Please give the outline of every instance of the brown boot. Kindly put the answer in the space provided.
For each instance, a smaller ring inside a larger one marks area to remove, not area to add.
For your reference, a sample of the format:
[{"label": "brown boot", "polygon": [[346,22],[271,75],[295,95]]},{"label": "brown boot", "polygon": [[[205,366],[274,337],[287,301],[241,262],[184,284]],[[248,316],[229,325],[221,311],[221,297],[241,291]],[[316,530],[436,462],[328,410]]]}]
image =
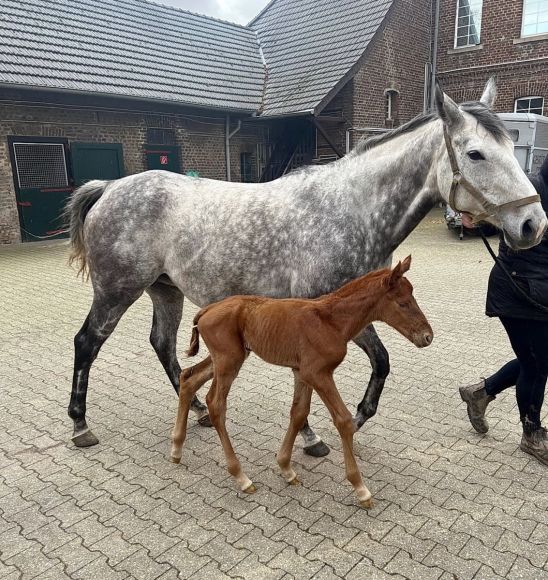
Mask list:
[{"label": "brown boot", "polygon": [[463,386],[459,388],[460,395],[462,399],[467,405],[467,410],[469,419],[474,429],[479,433],[483,434],[488,432],[489,426],[485,416],[486,409],[489,403],[494,400],[494,397],[488,395],[485,389],[485,379],[478,383],[471,385]]},{"label": "brown boot", "polygon": [[548,466],[548,431],[543,426],[529,433],[524,431],[520,445],[521,450],[533,456],[541,463]]}]

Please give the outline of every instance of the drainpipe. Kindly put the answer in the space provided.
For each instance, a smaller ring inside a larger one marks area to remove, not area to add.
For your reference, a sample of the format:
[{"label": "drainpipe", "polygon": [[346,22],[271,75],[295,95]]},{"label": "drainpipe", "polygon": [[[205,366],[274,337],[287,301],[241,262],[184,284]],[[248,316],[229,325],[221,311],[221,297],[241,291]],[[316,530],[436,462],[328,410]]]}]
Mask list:
[{"label": "drainpipe", "polygon": [[241,129],[242,121],[238,120],[237,127],[230,133],[230,115],[226,114],[225,135],[225,146],[226,168],[226,180],[230,182],[231,180],[231,174],[230,151],[230,139]]},{"label": "drainpipe", "polygon": [[435,13],[433,25],[433,41],[432,64],[431,76],[430,91],[430,109],[433,110],[434,108],[435,91],[437,70],[438,42],[439,22],[440,4],[440,0],[435,0]]}]

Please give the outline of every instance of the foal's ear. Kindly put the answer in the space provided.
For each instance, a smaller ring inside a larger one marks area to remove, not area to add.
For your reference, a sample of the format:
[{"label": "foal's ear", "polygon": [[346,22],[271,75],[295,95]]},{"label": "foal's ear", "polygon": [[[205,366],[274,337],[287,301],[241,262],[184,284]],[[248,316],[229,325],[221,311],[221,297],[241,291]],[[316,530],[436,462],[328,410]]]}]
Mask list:
[{"label": "foal's ear", "polygon": [[452,129],[458,126],[464,121],[464,117],[457,104],[448,96],[444,93],[439,82],[436,80],[435,98],[435,102],[438,114],[446,126],[450,129]]},{"label": "foal's ear", "polygon": [[402,265],[402,274],[404,274],[410,270],[412,260],[412,256],[410,255],[404,259],[404,260],[401,265]]},{"label": "foal's ear", "polygon": [[480,102],[490,109],[492,109],[495,103],[496,98],[497,94],[496,82],[494,77],[490,77],[486,84],[482,95],[480,99]]},{"label": "foal's ear", "polygon": [[403,266],[401,261],[400,260],[396,266],[393,269],[388,277],[388,286],[390,289],[394,288],[398,284],[402,277],[404,272]]}]

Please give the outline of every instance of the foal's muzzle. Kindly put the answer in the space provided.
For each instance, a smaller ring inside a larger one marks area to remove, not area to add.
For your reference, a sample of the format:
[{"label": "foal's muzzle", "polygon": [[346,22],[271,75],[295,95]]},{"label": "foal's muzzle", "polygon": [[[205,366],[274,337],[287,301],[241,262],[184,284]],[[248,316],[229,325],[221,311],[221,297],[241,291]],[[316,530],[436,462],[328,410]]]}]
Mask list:
[{"label": "foal's muzzle", "polygon": [[417,333],[415,336],[413,341],[416,346],[420,348],[423,348],[428,346],[432,343],[433,339],[433,331],[427,331],[429,332]]}]

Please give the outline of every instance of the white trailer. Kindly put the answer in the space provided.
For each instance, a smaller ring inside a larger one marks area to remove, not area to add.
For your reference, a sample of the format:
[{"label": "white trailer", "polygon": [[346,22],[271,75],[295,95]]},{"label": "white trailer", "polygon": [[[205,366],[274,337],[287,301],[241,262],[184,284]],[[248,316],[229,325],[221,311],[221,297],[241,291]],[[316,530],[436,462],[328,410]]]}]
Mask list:
[{"label": "white trailer", "polygon": [[536,174],[539,170],[545,158],[548,154],[548,117],[529,113],[500,113],[499,115],[510,134],[514,142],[514,153],[524,171],[528,174]]}]

